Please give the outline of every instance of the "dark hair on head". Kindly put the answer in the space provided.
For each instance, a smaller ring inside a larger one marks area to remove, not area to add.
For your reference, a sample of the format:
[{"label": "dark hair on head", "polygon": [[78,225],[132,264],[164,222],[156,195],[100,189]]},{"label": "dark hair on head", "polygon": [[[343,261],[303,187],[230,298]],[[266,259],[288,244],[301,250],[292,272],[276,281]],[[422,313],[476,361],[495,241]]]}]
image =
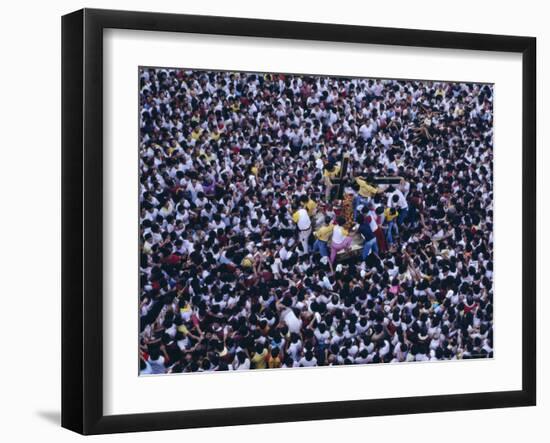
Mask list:
[{"label": "dark hair on head", "polygon": [[237,358],[240,364],[243,364],[245,361],[247,357],[246,353],[243,351],[239,351],[237,354]]}]

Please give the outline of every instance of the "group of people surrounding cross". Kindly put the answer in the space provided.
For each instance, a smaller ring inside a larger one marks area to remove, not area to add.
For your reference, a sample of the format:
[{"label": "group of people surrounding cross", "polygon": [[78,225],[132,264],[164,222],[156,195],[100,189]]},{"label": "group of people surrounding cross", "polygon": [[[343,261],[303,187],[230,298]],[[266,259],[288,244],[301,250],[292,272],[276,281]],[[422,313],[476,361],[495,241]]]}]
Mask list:
[{"label": "group of people surrounding cross", "polygon": [[140,126],[139,157],[140,237],[139,352],[140,374],[153,374],[485,358],[493,356],[493,86],[486,84],[353,78],[305,75],[263,74],[140,67]]}]

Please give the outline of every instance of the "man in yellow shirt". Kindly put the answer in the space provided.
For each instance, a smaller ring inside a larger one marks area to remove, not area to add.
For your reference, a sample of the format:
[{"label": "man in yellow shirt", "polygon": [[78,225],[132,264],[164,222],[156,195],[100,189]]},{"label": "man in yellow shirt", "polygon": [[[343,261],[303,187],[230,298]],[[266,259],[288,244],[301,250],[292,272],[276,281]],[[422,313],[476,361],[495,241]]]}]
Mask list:
[{"label": "man in yellow shirt", "polygon": [[398,217],[399,213],[396,209],[397,208],[392,208],[386,207],[384,211],[385,220],[389,221],[387,222],[392,222],[394,219]]},{"label": "man in yellow shirt", "polygon": [[384,218],[387,223],[386,238],[388,245],[392,245],[394,242],[393,234],[397,235],[399,234],[397,225],[396,220],[399,214],[396,208],[386,207],[384,211]]},{"label": "man in yellow shirt", "polygon": [[306,208],[307,213],[310,218],[312,224],[312,228],[316,227],[315,226],[315,217],[317,208],[317,204],[315,200],[308,195],[302,195],[299,199],[301,205],[305,210]]},{"label": "man in yellow shirt", "polygon": [[198,125],[192,130],[191,135],[192,140],[198,140],[202,134],[202,130],[201,129]]},{"label": "man in yellow shirt", "polygon": [[230,98],[228,99],[230,108],[233,112],[238,112],[240,108],[240,105],[239,101],[233,98]]},{"label": "man in yellow shirt", "polygon": [[295,222],[298,230],[298,237],[301,244],[304,253],[307,254],[309,253],[309,237],[311,234],[312,229],[312,225],[311,220],[305,207],[295,205],[296,209],[292,216],[293,221]]},{"label": "man in yellow shirt", "polygon": [[365,206],[369,204],[371,200],[377,193],[381,192],[378,188],[370,184],[369,181],[372,182],[372,178],[365,179],[361,177],[355,177],[355,183],[354,188],[357,193],[353,201],[354,216],[354,220],[357,220],[358,211],[358,207],[362,205]]},{"label": "man in yellow shirt", "polygon": [[316,212],[317,207],[317,203],[312,199],[310,197],[306,197],[307,201],[305,201],[304,206],[306,209],[310,218],[313,218]]},{"label": "man in yellow shirt", "polygon": [[260,166],[258,162],[255,162],[251,168],[250,170],[253,175],[257,178],[258,178],[259,170],[260,170]]},{"label": "man in yellow shirt", "polygon": [[329,257],[328,247],[328,243],[332,236],[333,228],[335,227],[331,224],[331,220],[329,216],[325,217],[323,225],[313,233],[316,239],[313,245],[313,253],[318,252],[320,253],[321,257]]},{"label": "man in yellow shirt", "polygon": [[323,171],[323,175],[325,186],[325,200],[328,202],[330,199],[331,190],[334,185],[333,181],[339,178],[340,172],[340,166],[331,162],[329,162],[324,166]]},{"label": "man in yellow shirt", "polygon": [[268,366],[270,369],[273,368],[280,368],[282,363],[281,359],[280,354],[279,348],[275,347],[271,350],[270,356],[269,354],[268,359]]},{"label": "man in yellow shirt", "polygon": [[360,177],[357,177],[355,180],[358,185],[359,185],[359,189],[358,193],[361,197],[366,198],[371,198],[379,192],[379,190],[377,187],[373,186],[367,182],[367,181]]},{"label": "man in yellow shirt", "polygon": [[256,346],[255,351],[251,359],[252,367],[254,369],[267,369],[267,361],[268,351],[262,344],[258,343]]}]

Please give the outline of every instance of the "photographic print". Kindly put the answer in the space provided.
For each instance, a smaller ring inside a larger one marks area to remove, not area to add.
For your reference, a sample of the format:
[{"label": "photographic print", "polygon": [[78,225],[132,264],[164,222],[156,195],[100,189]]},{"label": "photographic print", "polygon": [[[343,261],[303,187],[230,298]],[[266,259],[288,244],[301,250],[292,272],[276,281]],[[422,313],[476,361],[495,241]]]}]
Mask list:
[{"label": "photographic print", "polygon": [[139,374],[143,375],[475,359],[493,357],[493,84],[456,81],[362,78],[306,74],[234,72],[181,68],[139,67]]}]

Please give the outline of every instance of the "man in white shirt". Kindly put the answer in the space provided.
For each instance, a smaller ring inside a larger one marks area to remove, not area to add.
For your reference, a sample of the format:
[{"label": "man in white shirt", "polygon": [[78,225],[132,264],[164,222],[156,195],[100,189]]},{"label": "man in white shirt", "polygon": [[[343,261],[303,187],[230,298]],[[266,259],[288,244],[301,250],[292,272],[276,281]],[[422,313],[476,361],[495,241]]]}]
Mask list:
[{"label": "man in white shirt", "polygon": [[388,190],[390,193],[388,197],[387,204],[388,208],[396,208],[399,214],[397,219],[397,223],[400,227],[407,218],[409,209],[408,204],[405,197],[400,189],[396,189],[395,187],[391,186]]},{"label": "man in white shirt", "polygon": [[311,351],[306,351],[303,357],[298,362],[300,367],[312,367],[317,366],[317,360]]},{"label": "man in white shirt", "polygon": [[380,142],[386,149],[393,144],[393,138],[387,133],[386,133],[381,137]]},{"label": "man in white shirt", "polygon": [[304,252],[304,254],[309,254],[309,238],[312,232],[312,224],[306,208],[301,207],[295,211],[293,215],[293,219],[297,226],[299,232],[298,236]]}]

